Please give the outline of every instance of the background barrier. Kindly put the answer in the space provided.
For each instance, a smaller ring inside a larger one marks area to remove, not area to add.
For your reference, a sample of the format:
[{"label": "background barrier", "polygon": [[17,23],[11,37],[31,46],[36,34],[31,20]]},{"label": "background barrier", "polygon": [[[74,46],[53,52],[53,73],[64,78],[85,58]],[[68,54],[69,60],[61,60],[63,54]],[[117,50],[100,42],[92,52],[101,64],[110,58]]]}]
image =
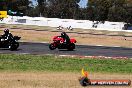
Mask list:
[{"label": "background barrier", "polygon": [[65,28],[69,27],[70,25],[73,28],[89,29],[102,30],[117,31],[123,31],[132,32],[132,30],[123,30],[124,24],[126,23],[120,22],[112,22],[106,21],[103,23],[97,23],[96,21],[92,22],[94,21],[85,20],[81,20],[67,19],[52,18],[36,17],[30,17],[26,16],[20,17],[12,16],[14,17],[10,16],[7,16],[9,17],[5,18],[1,21],[0,22],[0,23],[11,24],[16,24],[31,25],[44,26],[57,27],[61,26]]}]

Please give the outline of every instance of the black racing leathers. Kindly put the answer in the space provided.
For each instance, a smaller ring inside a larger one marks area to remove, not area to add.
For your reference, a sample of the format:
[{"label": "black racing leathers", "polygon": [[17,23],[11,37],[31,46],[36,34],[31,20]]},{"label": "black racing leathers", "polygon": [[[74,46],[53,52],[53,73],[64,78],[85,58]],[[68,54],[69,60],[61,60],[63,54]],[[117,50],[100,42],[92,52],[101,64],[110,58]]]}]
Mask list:
[{"label": "black racing leathers", "polygon": [[68,35],[66,34],[62,36],[61,36],[64,40],[65,42],[64,43],[68,44],[70,41],[70,39]]},{"label": "black racing leathers", "polygon": [[8,40],[9,40],[13,39],[13,35],[10,33],[6,34],[3,34],[2,37],[5,41]]}]

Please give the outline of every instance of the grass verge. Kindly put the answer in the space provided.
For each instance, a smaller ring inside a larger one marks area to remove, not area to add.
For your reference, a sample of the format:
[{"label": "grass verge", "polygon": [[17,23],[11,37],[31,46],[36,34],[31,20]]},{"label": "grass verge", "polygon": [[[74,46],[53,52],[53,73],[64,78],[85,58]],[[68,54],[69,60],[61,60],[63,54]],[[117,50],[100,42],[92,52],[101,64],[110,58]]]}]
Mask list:
[{"label": "grass verge", "polygon": [[123,60],[105,59],[89,59],[91,58],[85,59],[76,58],[62,57],[55,56],[39,55],[24,55],[6,54],[0,54],[0,71],[48,71],[59,72],[57,71],[64,72],[80,72],[81,68],[84,67],[84,69],[89,71],[92,72],[100,72],[117,73],[132,73],[132,61],[131,59],[127,60]]}]

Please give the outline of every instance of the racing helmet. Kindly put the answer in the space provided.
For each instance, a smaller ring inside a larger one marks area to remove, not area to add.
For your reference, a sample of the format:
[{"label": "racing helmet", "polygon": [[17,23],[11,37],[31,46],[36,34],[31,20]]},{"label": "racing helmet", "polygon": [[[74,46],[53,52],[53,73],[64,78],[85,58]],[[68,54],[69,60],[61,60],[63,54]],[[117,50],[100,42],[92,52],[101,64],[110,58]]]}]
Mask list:
[{"label": "racing helmet", "polygon": [[62,31],[61,36],[65,36],[66,34],[67,33],[63,32]]},{"label": "racing helmet", "polygon": [[9,33],[9,29],[5,29],[4,31],[6,35],[7,34]]}]

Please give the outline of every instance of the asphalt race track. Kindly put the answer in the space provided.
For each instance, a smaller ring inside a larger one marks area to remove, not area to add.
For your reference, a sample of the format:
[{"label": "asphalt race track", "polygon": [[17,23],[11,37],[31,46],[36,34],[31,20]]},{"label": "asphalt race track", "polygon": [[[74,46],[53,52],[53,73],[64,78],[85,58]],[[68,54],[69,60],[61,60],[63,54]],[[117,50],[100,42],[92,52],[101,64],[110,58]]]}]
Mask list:
[{"label": "asphalt race track", "polygon": [[8,53],[23,54],[49,54],[64,55],[79,55],[84,56],[82,55],[87,56],[101,56],[116,57],[125,57],[132,58],[132,48],[128,48],[116,47],[112,47],[96,46],[80,45],[76,45],[76,49],[73,51],[61,50],[55,49],[57,50],[49,50],[49,46],[48,48],[49,44],[47,43],[33,43],[27,42],[23,42],[19,44],[21,45],[20,46],[17,51],[11,51],[7,49],[0,49],[0,53]]}]

